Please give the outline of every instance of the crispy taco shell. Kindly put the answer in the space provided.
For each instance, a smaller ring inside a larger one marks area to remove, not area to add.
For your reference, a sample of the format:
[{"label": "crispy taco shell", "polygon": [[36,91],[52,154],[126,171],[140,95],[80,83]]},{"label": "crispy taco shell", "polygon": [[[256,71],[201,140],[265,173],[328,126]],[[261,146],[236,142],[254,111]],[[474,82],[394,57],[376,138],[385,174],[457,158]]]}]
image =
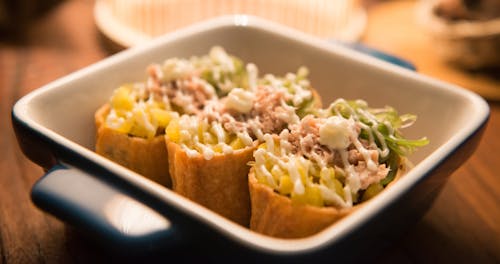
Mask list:
[{"label": "crispy taco shell", "polygon": [[106,117],[110,110],[110,106],[107,104],[97,110],[95,114],[95,122],[97,130],[95,152],[152,180],[167,187],[171,187],[171,181],[168,169],[168,159],[167,150],[165,144],[165,139],[163,135],[157,136],[152,139],[146,139],[127,135],[116,131],[106,126],[105,121]]},{"label": "crispy taco shell", "polygon": [[250,228],[255,231],[266,235],[283,238],[296,238],[305,237],[317,233],[349,213],[350,209],[341,210],[331,207],[324,207],[322,208],[305,204],[298,204],[292,203],[292,200],[287,197],[274,192],[272,188],[257,181],[253,169],[248,176],[251,204],[251,210],[252,212],[250,224]]},{"label": "crispy taco shell", "polygon": [[[284,238],[301,238],[316,234],[357,209],[367,202],[364,202],[351,208],[339,209],[332,207],[320,207],[304,204],[293,203],[291,199],[277,193],[270,187],[257,181],[253,168],[251,168],[248,179],[251,204],[251,212],[250,229],[259,233],[275,237]],[[407,170],[408,166],[406,162],[401,164],[400,168],[396,177],[393,182],[386,187],[387,188],[400,178]]]},{"label": "crispy taco shell", "polygon": [[174,191],[190,199],[235,222],[244,226],[248,226],[250,217],[250,203],[247,177],[250,167],[246,164],[253,159],[253,153],[255,147],[248,147],[235,151],[231,154],[223,154],[215,155],[211,160],[206,160],[201,154],[191,157],[176,143],[167,141],[170,174],[172,179],[172,186]]}]

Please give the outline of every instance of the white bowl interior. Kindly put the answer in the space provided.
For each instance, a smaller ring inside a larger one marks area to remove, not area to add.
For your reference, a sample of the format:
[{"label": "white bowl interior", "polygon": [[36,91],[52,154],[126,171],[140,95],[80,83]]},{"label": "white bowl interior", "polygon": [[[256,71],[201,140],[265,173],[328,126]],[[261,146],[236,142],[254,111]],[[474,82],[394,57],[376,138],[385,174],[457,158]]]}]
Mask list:
[{"label": "white bowl interior", "polygon": [[280,26],[253,18],[246,18],[242,24],[240,16],[217,19],[167,35],[148,45],[131,49],[77,72],[37,90],[23,99],[18,108],[17,114],[26,121],[40,126],[90,150],[94,149],[95,138],[94,112],[107,101],[113,90],[123,83],[145,80],[145,67],[152,62],[160,62],[171,57],[184,57],[206,54],[211,46],[218,45],[222,46],[230,53],[242,58],[245,62],[254,62],[259,68],[260,73],[282,74],[290,71],[295,72],[299,66],[308,66],[312,83],[323,98],[324,106],[337,98],[356,99],[365,99],[371,106],[380,107],[387,105],[393,106],[401,113],[412,113],[418,116],[417,122],[411,127],[404,131],[408,138],[419,138],[425,136],[430,139],[430,144],[414,153],[410,159],[416,165],[454,138],[455,143],[463,139],[483,122],[487,115],[487,105],[474,94],[448,84],[443,83],[357,53],[352,51]]}]

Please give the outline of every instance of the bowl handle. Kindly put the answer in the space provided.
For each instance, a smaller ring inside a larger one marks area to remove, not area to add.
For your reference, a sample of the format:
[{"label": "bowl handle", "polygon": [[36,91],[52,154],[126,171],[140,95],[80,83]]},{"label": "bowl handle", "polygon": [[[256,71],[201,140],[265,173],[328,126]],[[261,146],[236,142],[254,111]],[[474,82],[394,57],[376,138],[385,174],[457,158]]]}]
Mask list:
[{"label": "bowl handle", "polygon": [[123,250],[124,248],[136,250],[153,249],[159,244],[163,249],[170,244],[176,244],[181,237],[178,226],[174,224],[157,212],[114,186],[82,170],[73,167],[57,164],[46,173],[32,188],[31,197],[35,205],[77,228],[85,234],[97,236],[96,240]]}]

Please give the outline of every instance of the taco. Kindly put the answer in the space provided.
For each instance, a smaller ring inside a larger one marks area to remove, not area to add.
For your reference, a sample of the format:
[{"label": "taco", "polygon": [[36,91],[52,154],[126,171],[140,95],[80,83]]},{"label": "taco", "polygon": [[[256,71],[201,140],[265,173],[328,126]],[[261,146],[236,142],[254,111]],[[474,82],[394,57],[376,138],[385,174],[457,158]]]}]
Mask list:
[{"label": "taco", "polygon": [[281,238],[299,238],[309,236],[319,232],[355,210],[365,202],[378,194],[408,170],[409,164],[406,156],[417,147],[427,144],[427,139],[412,140],[404,139],[399,129],[410,125],[416,120],[414,115],[398,115],[394,109],[389,107],[379,109],[369,108],[364,100],[348,101],[340,99],[316,115],[308,115],[301,119],[300,123],[293,124],[279,134],[265,135],[266,139],[254,153],[254,158],[248,180],[251,200],[251,217],[250,228],[260,233]]}]

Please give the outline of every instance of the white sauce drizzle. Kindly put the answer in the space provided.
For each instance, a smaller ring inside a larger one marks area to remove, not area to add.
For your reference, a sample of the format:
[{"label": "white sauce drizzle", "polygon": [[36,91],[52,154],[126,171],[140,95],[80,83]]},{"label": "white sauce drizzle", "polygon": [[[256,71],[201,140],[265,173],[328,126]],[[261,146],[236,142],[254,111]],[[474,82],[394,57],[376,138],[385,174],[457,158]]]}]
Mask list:
[{"label": "white sauce drizzle", "polygon": [[324,199],[325,203],[335,205],[333,206],[340,207],[347,207],[347,203],[343,200],[341,196],[334,191],[323,185],[317,185],[317,186],[320,190],[322,198]]},{"label": "white sauce drizzle", "polygon": [[249,90],[251,91],[255,91],[257,88],[258,73],[258,69],[256,65],[252,63],[248,63],[246,66],[246,68],[248,76],[248,80]]},{"label": "white sauce drizzle", "polygon": [[272,188],[277,188],[277,185],[272,175],[267,169],[264,164],[262,164],[257,167],[261,174],[265,176],[267,182],[269,183]]},{"label": "white sauce drizzle", "polygon": [[352,196],[352,192],[350,186],[346,184],[343,189],[344,191],[344,196],[346,200],[345,201],[346,207],[352,207],[353,203]]},{"label": "white sauce drizzle", "polygon": [[286,164],[286,168],[289,174],[294,187],[293,188],[293,192],[297,194],[301,195],[305,193],[305,187],[303,183],[302,182],[299,171],[297,166],[298,160],[293,157],[291,157],[291,158]]},{"label": "white sauce drizzle", "polygon": [[226,102],[225,103],[226,108],[235,110],[241,113],[248,113],[253,107],[255,98],[255,94],[250,91],[246,91],[240,88],[235,88],[231,90],[232,91],[228,94]]},{"label": "white sauce drizzle", "polygon": [[199,148],[197,149],[200,149],[203,156],[206,160],[208,160],[212,159],[215,153],[211,147],[206,145],[199,142],[196,142],[195,146]]},{"label": "white sauce drizzle", "polygon": [[268,151],[272,153],[275,153],[275,147],[274,140],[271,134],[265,134],[264,137],[263,136],[265,143],[266,141],[267,151]]},{"label": "white sauce drizzle", "polygon": [[212,130],[215,134],[217,138],[219,144],[220,143],[225,143],[226,139],[226,134],[223,129],[220,123],[216,122],[212,122],[211,126],[212,128]]},{"label": "white sauce drizzle", "polygon": [[247,146],[250,146],[253,142],[253,140],[250,136],[247,131],[245,131],[243,132],[237,133],[237,137]]}]

